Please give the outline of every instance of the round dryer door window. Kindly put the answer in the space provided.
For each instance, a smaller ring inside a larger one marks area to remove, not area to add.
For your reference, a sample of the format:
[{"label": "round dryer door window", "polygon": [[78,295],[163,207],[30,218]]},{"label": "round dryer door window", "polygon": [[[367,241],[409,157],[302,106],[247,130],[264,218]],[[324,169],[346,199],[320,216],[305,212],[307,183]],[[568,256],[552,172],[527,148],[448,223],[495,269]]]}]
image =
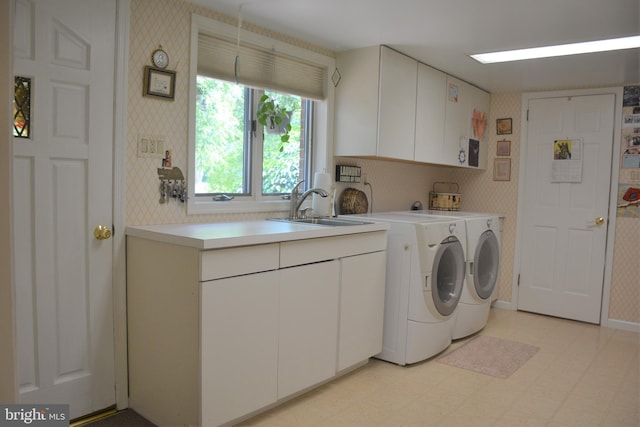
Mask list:
[{"label": "round dryer door window", "polygon": [[487,230],[479,238],[474,257],[474,286],[477,293],[480,298],[485,299],[490,298],[496,285],[499,266],[499,248],[498,241],[493,231]]},{"label": "round dryer door window", "polygon": [[432,273],[436,283],[432,288],[432,295],[435,306],[439,313],[444,316],[448,316],[452,314],[456,308],[461,295],[465,273],[465,263],[463,247],[457,238],[453,237],[449,237],[440,243],[438,250],[434,259],[434,263]]}]

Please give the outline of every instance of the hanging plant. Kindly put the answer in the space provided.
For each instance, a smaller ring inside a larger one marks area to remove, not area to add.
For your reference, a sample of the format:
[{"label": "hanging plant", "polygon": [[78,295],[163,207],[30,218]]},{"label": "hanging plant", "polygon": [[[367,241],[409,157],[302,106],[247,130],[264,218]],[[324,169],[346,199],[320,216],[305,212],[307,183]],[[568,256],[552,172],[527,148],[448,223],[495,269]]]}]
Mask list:
[{"label": "hanging plant", "polygon": [[[260,98],[257,110],[257,121],[266,128],[267,132],[280,134],[280,139],[283,144],[289,142],[291,127],[290,120],[292,112],[287,111],[284,107],[282,107],[272,98],[265,94]],[[282,145],[280,151],[284,150]]]}]

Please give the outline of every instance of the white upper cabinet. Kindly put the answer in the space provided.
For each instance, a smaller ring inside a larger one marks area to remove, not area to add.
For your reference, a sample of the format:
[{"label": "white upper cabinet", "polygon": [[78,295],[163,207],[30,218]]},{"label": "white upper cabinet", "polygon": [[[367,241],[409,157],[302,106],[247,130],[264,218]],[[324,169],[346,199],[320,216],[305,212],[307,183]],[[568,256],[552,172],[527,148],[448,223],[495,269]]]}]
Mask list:
[{"label": "white upper cabinet", "polygon": [[444,104],[447,96],[446,89],[446,82],[447,78],[444,73],[423,64],[419,63],[418,68],[417,93],[415,148],[414,161],[433,163],[439,163],[443,156],[443,147],[445,127],[445,111]]},{"label": "white upper cabinet", "polygon": [[335,156],[377,157],[482,169],[486,168],[487,150],[486,124],[489,116],[490,94],[384,46],[376,46],[339,53],[336,62],[342,78],[336,89],[335,144]]},{"label": "white upper cabinet", "polygon": [[445,127],[443,156],[443,163],[449,165],[485,169],[487,165],[488,125],[490,101],[490,95],[486,92],[451,76],[447,76],[447,92],[445,114]]},{"label": "white upper cabinet", "polygon": [[337,88],[336,105],[336,141],[335,154],[342,156],[374,156],[408,160],[414,160],[415,115],[417,70],[417,61],[384,46],[376,46],[342,53],[337,57],[337,66],[342,78]]},{"label": "white upper cabinet", "polygon": [[380,65],[380,81],[378,107],[378,156],[408,160],[414,160],[415,116],[417,73],[417,62],[413,59],[388,48],[382,47]]}]

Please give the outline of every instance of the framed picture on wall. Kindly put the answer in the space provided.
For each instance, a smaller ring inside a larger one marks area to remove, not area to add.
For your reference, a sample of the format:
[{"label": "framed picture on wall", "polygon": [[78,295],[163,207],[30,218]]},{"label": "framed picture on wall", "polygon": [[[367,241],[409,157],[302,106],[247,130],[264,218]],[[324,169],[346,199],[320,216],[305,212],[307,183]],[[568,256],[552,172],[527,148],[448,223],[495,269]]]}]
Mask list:
[{"label": "framed picture on wall", "polygon": [[161,98],[169,100],[174,100],[175,94],[175,84],[176,72],[172,71],[154,68],[149,66],[145,66],[144,74],[143,95],[148,96]]},{"label": "framed picture on wall", "polygon": [[500,140],[502,141],[497,141],[497,146],[496,155],[499,156],[510,156],[510,151],[511,141],[507,140]]},{"label": "framed picture on wall", "polygon": [[494,162],[493,181],[510,181],[511,158],[494,158]]},{"label": "framed picture on wall", "polygon": [[500,135],[512,134],[512,119],[510,118],[500,118],[502,119],[497,119],[496,130],[497,128],[497,134]]}]

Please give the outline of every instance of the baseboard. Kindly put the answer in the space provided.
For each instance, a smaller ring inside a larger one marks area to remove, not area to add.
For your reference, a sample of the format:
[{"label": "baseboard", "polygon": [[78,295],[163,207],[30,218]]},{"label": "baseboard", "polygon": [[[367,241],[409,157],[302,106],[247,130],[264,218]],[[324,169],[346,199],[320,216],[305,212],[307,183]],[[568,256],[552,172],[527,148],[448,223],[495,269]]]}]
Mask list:
[{"label": "baseboard", "polygon": [[[605,327],[633,332],[640,333],[640,323],[626,321],[613,319],[609,319],[601,325]],[[496,300],[492,303],[492,307],[501,309],[517,311],[517,306],[509,301]]]},{"label": "baseboard", "polygon": [[640,323],[631,322],[627,321],[612,319],[608,319],[606,322],[606,327],[614,329],[618,329],[633,332],[640,333]]},{"label": "baseboard", "polygon": [[517,308],[512,302],[508,301],[497,300],[492,303],[492,307],[509,310],[513,310],[513,311],[517,310]]}]

